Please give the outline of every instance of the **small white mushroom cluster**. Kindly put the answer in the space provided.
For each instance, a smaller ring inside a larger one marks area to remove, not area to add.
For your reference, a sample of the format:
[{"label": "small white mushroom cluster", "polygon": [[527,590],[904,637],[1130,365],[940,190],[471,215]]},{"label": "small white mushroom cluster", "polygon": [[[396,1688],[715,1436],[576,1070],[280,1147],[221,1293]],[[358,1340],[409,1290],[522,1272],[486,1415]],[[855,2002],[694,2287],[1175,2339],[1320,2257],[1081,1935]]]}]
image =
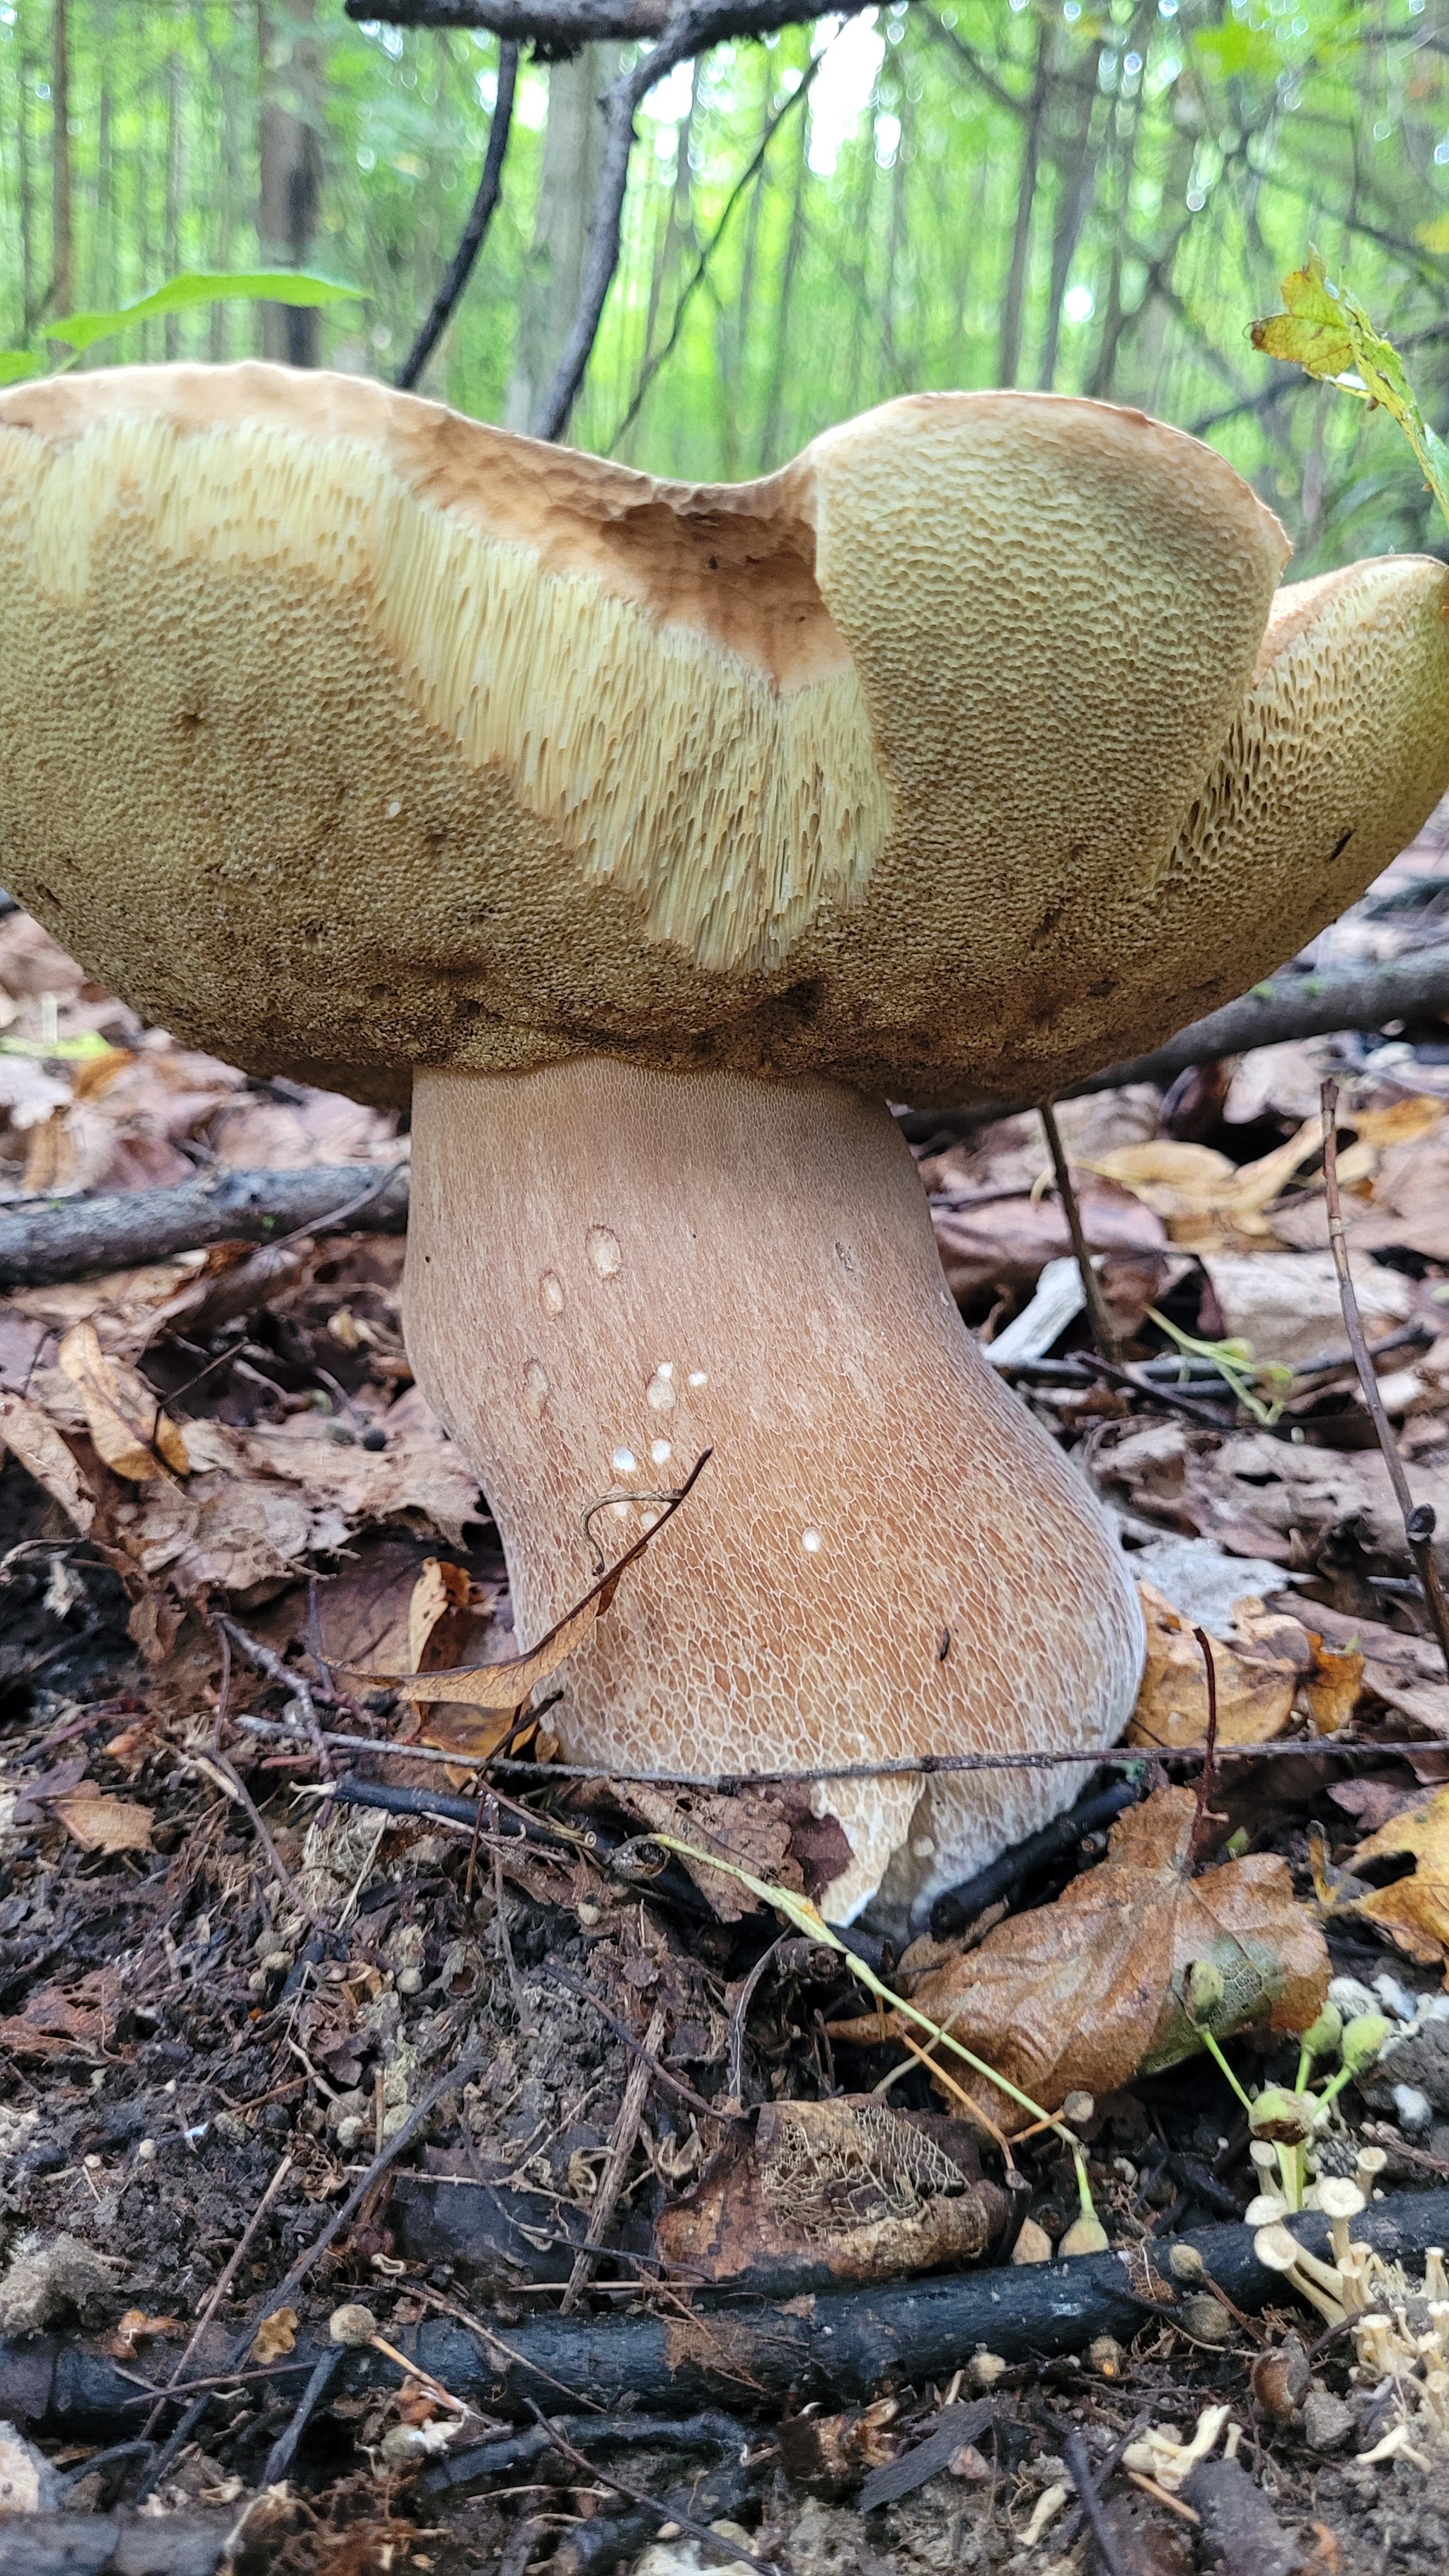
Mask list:
[{"label": "small white mushroom cluster", "polygon": [[1372,2447],[1357,2455],[1362,2466],[1401,2456],[1427,2471],[1432,2450],[1449,2448],[1449,2281],[1441,2247],[1426,2249],[1423,2282],[1411,2281],[1400,2266],[1385,2260],[1371,2246],[1351,2241],[1351,2222],[1366,2206],[1364,2193],[1348,2178],[1329,2178],[1317,2186],[1317,2206],[1329,2219],[1334,2261],[1325,2262],[1297,2243],[1279,2217],[1259,2227],[1254,2244],[1258,2258],[1333,2326],[1351,2325],[1356,2360],[1353,2378],[1370,2394],[1374,2413],[1388,2401],[1396,2418]]}]

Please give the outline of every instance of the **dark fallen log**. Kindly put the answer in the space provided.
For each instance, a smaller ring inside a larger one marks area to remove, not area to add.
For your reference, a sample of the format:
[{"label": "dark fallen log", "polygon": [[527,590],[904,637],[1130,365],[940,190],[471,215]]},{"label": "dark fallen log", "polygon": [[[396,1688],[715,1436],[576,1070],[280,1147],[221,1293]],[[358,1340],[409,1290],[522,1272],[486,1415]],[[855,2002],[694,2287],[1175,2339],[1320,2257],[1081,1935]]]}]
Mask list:
[{"label": "dark fallen log", "polygon": [[[407,1224],[408,1180],[405,1168],[384,1181],[376,1166],[354,1165],[303,1171],[240,1171],[157,1190],[88,1198],[35,1201],[0,1217],[0,1288],[49,1285],[91,1273],[135,1266],[220,1242],[269,1243],[296,1230],[325,1231],[346,1226],[378,1232],[404,1232]],[[1068,1088],[1068,1098],[1142,1081],[1165,1087],[1188,1067],[1272,1043],[1347,1030],[1376,1031],[1391,1021],[1435,1017],[1449,1009],[1449,945],[1396,960],[1318,975],[1284,974],[1185,1029],[1149,1055],[1111,1066]],[[901,1125],[912,1142],[956,1126],[964,1131],[1032,1103],[1003,1101],[952,1108],[901,1111]]]},{"label": "dark fallen log", "polygon": [[229,2543],[238,2521],[233,2511],[159,2517],[122,2513],[93,2516],[52,2513],[0,2517],[0,2576],[211,2576],[229,2559]]},{"label": "dark fallen log", "polygon": [[[446,2386],[503,2420],[524,2421],[532,2400],[547,2412],[642,2409],[684,2415],[724,2404],[745,2414],[768,2410],[784,2399],[855,2402],[890,2386],[947,2378],[979,2348],[1016,2361],[1080,2350],[1101,2333],[1126,2342],[1149,2320],[1170,2318],[1177,2303],[1163,2248],[1163,2279],[1149,2283],[1139,2260],[1113,2253],[1036,2266],[975,2271],[809,2297],[784,2307],[759,2300],[700,2302],[694,2310],[589,2319],[552,2317],[505,2328],[480,2317],[477,2331],[441,2319],[395,2330],[398,2346]],[[0,2344],[0,2416],[67,2435],[116,2434],[153,2395],[137,2389],[135,2377],[91,2345],[52,2337]],[[1410,2259],[1449,2241],[1449,2188],[1395,2196],[1365,2213],[1355,2234],[1390,2259]],[[1172,2239],[1196,2247],[1211,2277],[1235,2304],[1249,2310],[1284,2297],[1281,2280],[1257,2262],[1252,2228],[1221,2224]],[[397,2383],[396,2368],[367,2349],[350,2353],[340,2384],[350,2393]],[[314,2334],[274,2374],[279,2389],[299,2389],[324,2346]],[[1291,2228],[1312,2251],[1328,2254],[1327,2222],[1305,2213]],[[198,2377],[225,2364],[197,2356]]]},{"label": "dark fallen log", "polygon": [[34,1200],[0,1217],[0,1287],[44,1286],[87,1274],[147,1264],[187,1251],[225,1242],[273,1243],[297,1231],[325,1232],[337,1227],[396,1234],[406,1230],[408,1207],[407,1170],[367,1164],[296,1170],[239,1170],[166,1188],[87,1198]]}]

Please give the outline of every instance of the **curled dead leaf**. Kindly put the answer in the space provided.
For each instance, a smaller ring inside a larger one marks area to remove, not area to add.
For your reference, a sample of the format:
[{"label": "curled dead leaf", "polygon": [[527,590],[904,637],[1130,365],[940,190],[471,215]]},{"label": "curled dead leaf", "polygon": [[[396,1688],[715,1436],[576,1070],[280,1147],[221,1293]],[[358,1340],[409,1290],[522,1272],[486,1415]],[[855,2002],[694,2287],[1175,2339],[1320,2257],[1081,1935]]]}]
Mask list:
[{"label": "curled dead leaf", "polygon": [[41,1410],[16,1393],[0,1393],[0,1446],[9,1450],[62,1509],[82,1537],[90,1533],[95,1519],[96,1500],[69,1445]]},{"label": "curled dead leaf", "polygon": [[149,1851],[152,1847],[152,1812],[146,1806],[82,1787],[47,1801],[51,1812],[82,1849],[111,1855],[126,1851]]},{"label": "curled dead leaf", "polygon": [[[969,1954],[919,1979],[911,2002],[1034,2098],[1056,2109],[1078,2088],[1100,2099],[1139,2072],[1155,2072],[1193,2054],[1201,2039],[1183,1997],[1188,1970],[1203,1961],[1222,1978],[1222,1997],[1209,2019],[1215,2037],[1252,2024],[1296,2032],[1314,2020],[1328,1988],[1329,1961],[1319,1923],[1294,1897],[1287,1864],[1275,1855],[1253,1855],[1191,1878],[1190,1857],[1197,1803],[1191,1790],[1161,1789],[1114,1825],[1106,1861],[1078,1877],[1054,1904],[1010,1917]],[[942,2057],[953,2078],[1005,2128],[1019,2128],[1028,2114],[953,2058]],[[834,2029],[874,2044],[880,2035],[874,2015]],[[886,2033],[897,2036],[903,2025],[887,2014]]]},{"label": "curled dead leaf", "polygon": [[[1259,1743],[1280,1734],[1291,1717],[1300,1671],[1311,1653],[1306,1633],[1292,1618],[1266,1618],[1256,1603],[1257,1621],[1249,1614],[1248,1647],[1220,1638],[1211,1639],[1217,1700],[1219,1740],[1225,1743]],[[1174,1749],[1205,1740],[1208,1718],[1207,1677],[1203,1653],[1194,1629],[1150,1583],[1138,1583],[1147,1626],[1147,1655],[1127,1741]],[[1302,1657],[1273,1648],[1297,1643]],[[1247,1605],[1235,1605],[1234,1623],[1243,1634],[1237,1611]]]},{"label": "curled dead leaf", "polygon": [[187,1475],[190,1464],[185,1439],[141,1374],[128,1363],[105,1354],[93,1324],[82,1321],[65,1334],[59,1349],[59,1367],[77,1390],[96,1451],[106,1465],[128,1481],[143,1483],[166,1477],[168,1470],[179,1476]]}]

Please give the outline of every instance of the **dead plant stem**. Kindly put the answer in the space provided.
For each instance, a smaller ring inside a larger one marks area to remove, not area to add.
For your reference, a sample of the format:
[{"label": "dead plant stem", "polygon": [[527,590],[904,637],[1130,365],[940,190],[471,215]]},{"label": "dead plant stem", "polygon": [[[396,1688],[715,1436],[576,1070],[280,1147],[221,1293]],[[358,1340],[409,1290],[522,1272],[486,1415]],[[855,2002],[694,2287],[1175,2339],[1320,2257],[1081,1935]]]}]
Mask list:
[{"label": "dead plant stem", "polygon": [[[183,2379],[206,2328],[225,2295],[255,2237],[262,2220],[292,2170],[293,2158],[288,2154],[282,2157],[233,2251],[207,2296],[190,2337],[167,2383],[167,2392]],[[143,2429],[141,2439],[149,2438],[161,2409],[159,2397]]]},{"label": "dead plant stem", "polygon": [[1193,1827],[1188,1852],[1189,1875],[1199,1859],[1214,1771],[1218,1729],[1218,1701],[1215,1657],[1211,1638],[1201,1626],[1195,1626],[1193,1633],[1204,1659],[1208,1715],[1201,1773],[1198,1787]]},{"label": "dead plant stem", "polygon": [[596,2258],[613,2216],[638,2134],[651,2073],[664,2040],[667,2023],[663,2009],[656,2006],[647,2029],[641,2055],[631,2069],[602,2168],[584,2244],[577,2255],[559,2309],[560,2316],[573,2313],[589,2281]]},{"label": "dead plant stem", "polygon": [[1102,1357],[1116,1364],[1119,1348],[1087,1244],[1078,1202],[1052,1102],[1044,1102],[1039,1111],[1074,1252],[1079,1269],[1093,1346]]},{"label": "dead plant stem", "polygon": [[700,2523],[679,2509],[658,2502],[647,2491],[590,2462],[529,2399],[530,2409],[556,2449],[591,2480],[599,2479],[632,2502],[657,2514],[661,2523],[674,2524],[683,2535],[757,2571],[759,2576],[779,2576],[774,2563],[727,2539],[720,2531]]},{"label": "dead plant stem", "polygon": [[1336,1146],[1338,1083],[1330,1077],[1321,1086],[1324,1175],[1330,1248],[1338,1281],[1344,1323],[1364,1399],[1404,1523],[1405,1534],[1440,1650],[1449,1675],[1449,1612],[1432,1547],[1436,1516],[1430,1504],[1415,1505],[1384,1405],[1363,1328],[1351,1274],[1339,1186]]}]

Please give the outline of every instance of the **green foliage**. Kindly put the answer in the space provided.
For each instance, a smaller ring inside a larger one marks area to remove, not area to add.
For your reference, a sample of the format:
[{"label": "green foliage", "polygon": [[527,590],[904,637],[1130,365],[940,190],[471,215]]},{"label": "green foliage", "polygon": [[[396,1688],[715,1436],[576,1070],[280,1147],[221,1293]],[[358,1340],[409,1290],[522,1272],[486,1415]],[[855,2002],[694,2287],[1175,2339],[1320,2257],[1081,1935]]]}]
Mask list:
[{"label": "green foliage", "polygon": [[[317,308],[355,298],[357,290],[344,282],[296,270],[265,269],[239,273],[182,272],[151,292],[113,311],[79,313],[43,325],[43,339],[63,344],[74,353],[62,366],[106,339],[156,317],[192,311],[199,307],[238,301],[269,301],[296,308]],[[0,385],[17,382],[43,371],[46,361],[33,351],[0,349]]]},{"label": "green foliage", "polygon": [[1257,321],[1252,330],[1253,345],[1263,353],[1300,366],[1312,377],[1326,380],[1359,400],[1387,411],[1405,435],[1448,522],[1449,518],[1449,446],[1427,422],[1396,347],[1375,328],[1362,304],[1329,277],[1321,254],[1311,249],[1305,266],[1282,280],[1284,311]]},{"label": "green foliage", "polygon": [[[1436,510],[1412,455],[1394,453],[1373,416],[1254,351],[1246,331],[1313,237],[1405,357],[1427,422],[1449,431],[1449,157],[1449,57],[1423,41],[1432,18],[1397,0],[1085,0],[1072,18],[1059,0],[888,0],[877,11],[722,48],[651,95],[640,115],[621,265],[570,437],[638,464],[693,480],[767,472],[830,422],[902,392],[1000,382],[1013,276],[1019,274],[1016,382],[1139,405],[1213,440],[1288,522],[1302,575],[1361,553],[1438,543]],[[286,103],[297,62],[313,61],[321,195],[306,267],[354,277],[359,297],[318,314],[323,363],[394,377],[456,243],[482,164],[498,54],[489,35],[352,24],[335,0],[267,0],[68,0],[72,286],[54,289],[54,0],[0,0],[0,338],[26,353],[53,337],[48,314],[138,307],[158,275],[248,273],[277,255],[258,235],[258,134],[264,84]],[[547,66],[524,61],[500,207],[477,270],[420,388],[483,418],[520,422],[520,315],[548,283]],[[232,302],[148,312],[82,361],[233,358],[264,353],[264,305]],[[615,46],[588,58],[597,89],[629,58]],[[824,56],[806,102],[781,118],[815,53]],[[722,214],[763,144],[762,160],[714,242]],[[668,346],[627,429],[642,377]],[[704,280],[678,308],[709,243]]]}]

